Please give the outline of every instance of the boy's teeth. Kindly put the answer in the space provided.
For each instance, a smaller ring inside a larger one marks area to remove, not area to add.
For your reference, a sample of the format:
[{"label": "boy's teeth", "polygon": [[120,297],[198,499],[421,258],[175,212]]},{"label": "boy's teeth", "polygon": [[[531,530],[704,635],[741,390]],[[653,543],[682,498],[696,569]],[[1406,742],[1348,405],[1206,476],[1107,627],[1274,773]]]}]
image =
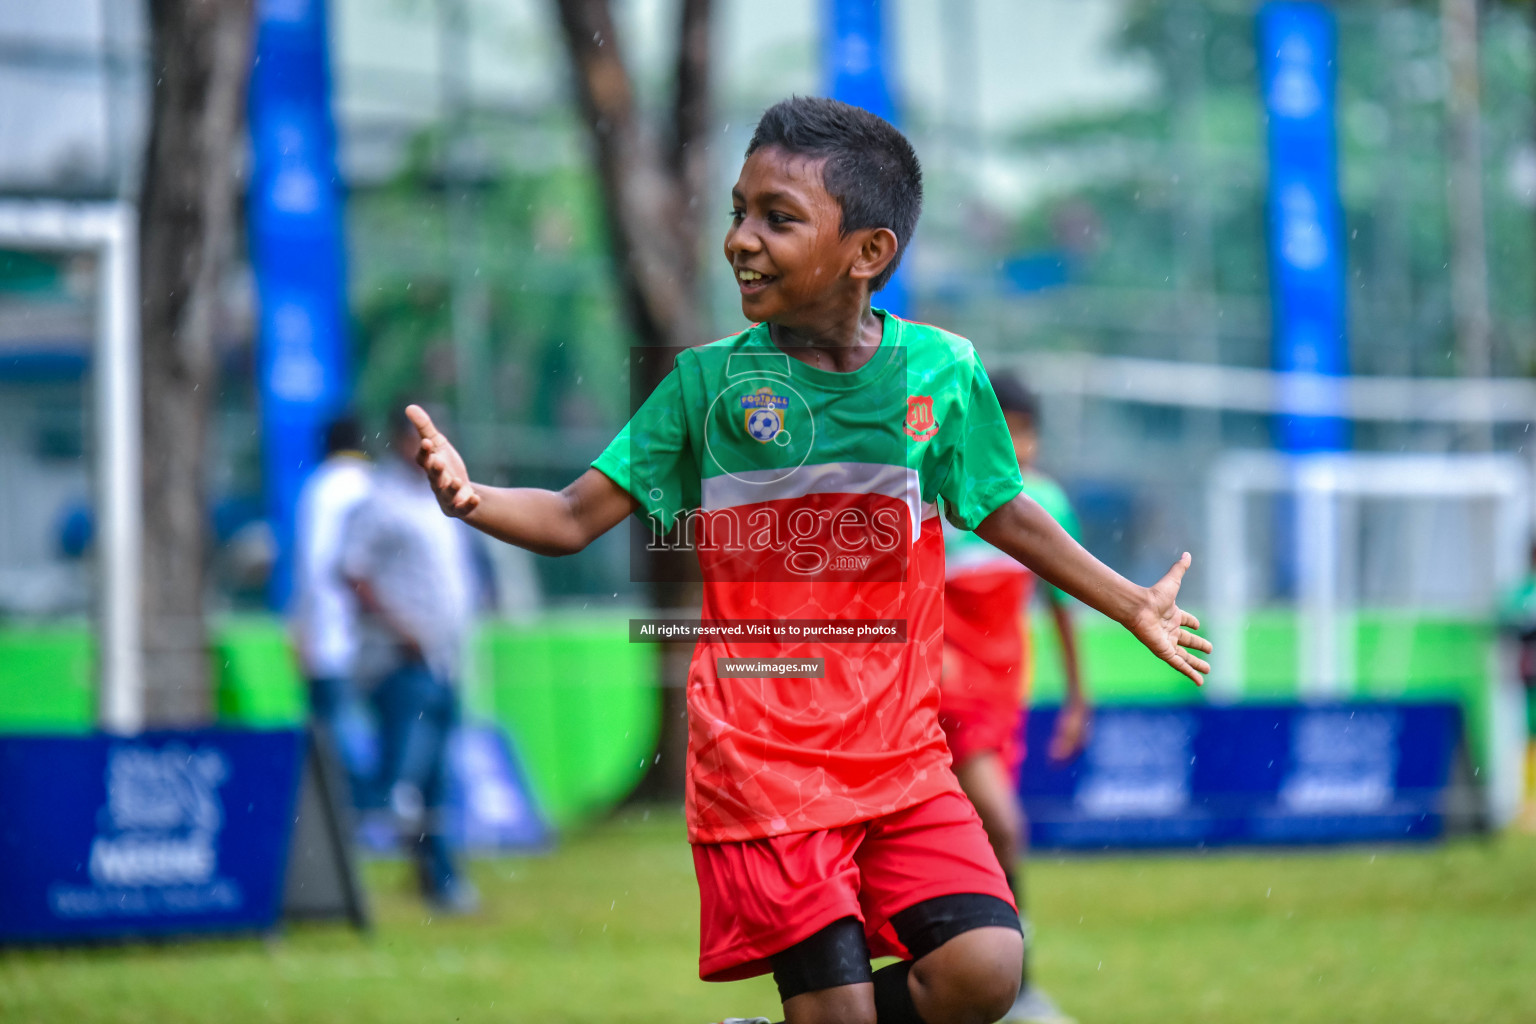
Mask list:
[{"label": "boy's teeth", "polygon": [[737,275],[741,281],[753,281],[761,279],[763,276],[761,273],[749,270],[740,270]]}]

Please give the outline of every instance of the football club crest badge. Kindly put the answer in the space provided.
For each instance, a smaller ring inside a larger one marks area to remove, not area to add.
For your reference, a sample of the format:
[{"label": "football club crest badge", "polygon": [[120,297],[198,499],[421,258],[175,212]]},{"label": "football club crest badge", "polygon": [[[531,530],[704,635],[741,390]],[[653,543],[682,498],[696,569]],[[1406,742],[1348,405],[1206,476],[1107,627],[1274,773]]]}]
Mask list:
[{"label": "football club crest badge", "polygon": [[788,406],[788,398],[774,393],[770,387],[764,386],[739,400],[744,411],[746,432],[752,439],[765,444],[773,442],[784,428],[784,416]]},{"label": "football club crest badge", "polygon": [[938,428],[933,412],[932,396],[909,396],[906,420],[904,429],[908,436],[918,441],[925,441],[934,435]]}]

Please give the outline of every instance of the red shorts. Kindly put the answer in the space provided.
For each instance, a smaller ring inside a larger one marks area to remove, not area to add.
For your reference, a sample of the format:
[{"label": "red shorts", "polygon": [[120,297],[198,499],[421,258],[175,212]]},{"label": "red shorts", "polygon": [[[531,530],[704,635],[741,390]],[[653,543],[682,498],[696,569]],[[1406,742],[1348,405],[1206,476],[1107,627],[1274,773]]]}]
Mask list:
[{"label": "red shorts", "polygon": [[944,676],[940,694],[939,720],[949,745],[953,762],[957,767],[978,753],[995,752],[1015,779],[1026,753],[1020,735],[1025,714],[1019,684],[1018,665],[1002,671],[971,656],[956,646],[946,645],[944,653]]},{"label": "red shorts", "polygon": [[889,923],[890,916],[930,898],[963,893],[993,895],[1014,906],[1013,896],[975,811],[960,792],[948,792],[894,814],[838,828],[741,842],[693,845],[693,855],[701,896],[700,977],[707,981],[730,981],[771,972],[771,957],[840,919],[853,916],[863,922],[872,957],[908,955]]}]

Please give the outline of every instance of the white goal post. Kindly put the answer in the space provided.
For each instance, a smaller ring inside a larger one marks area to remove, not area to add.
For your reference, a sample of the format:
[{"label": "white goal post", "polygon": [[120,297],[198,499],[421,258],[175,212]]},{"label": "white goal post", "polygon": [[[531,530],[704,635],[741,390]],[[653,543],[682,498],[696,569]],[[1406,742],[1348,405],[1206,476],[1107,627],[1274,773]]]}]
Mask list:
[{"label": "white goal post", "polygon": [[[1245,690],[1245,629],[1251,601],[1248,499],[1256,495],[1289,495],[1293,501],[1298,634],[1295,671],[1301,700],[1349,699],[1357,690],[1356,620],[1351,595],[1358,592],[1360,500],[1378,499],[1406,501],[1444,500],[1492,503],[1489,531],[1475,546],[1486,554],[1491,596],[1516,586],[1528,565],[1532,533],[1531,474],[1524,458],[1510,454],[1327,453],[1297,456],[1261,451],[1241,451],[1224,454],[1211,468],[1207,490],[1208,547],[1205,563],[1214,580],[1208,627],[1219,652],[1209,684],[1213,700],[1238,700]],[[1492,681],[1484,724],[1489,742],[1487,772],[1483,778],[1490,817],[1497,825],[1509,822],[1519,810],[1523,787],[1524,722],[1520,681],[1495,647],[1484,669]],[[1405,548],[1429,542],[1432,531],[1409,531]],[[1422,552],[1403,550],[1392,555],[1407,564],[1421,558]]]},{"label": "white goal post", "polygon": [[[1265,451],[1227,452],[1211,467],[1207,487],[1208,545],[1205,562],[1212,579],[1211,628],[1226,652],[1212,678],[1213,693],[1233,698],[1243,693],[1245,672],[1241,632],[1251,599],[1246,499],[1256,494],[1290,494],[1295,502],[1295,555],[1299,624],[1309,641],[1298,644],[1296,671],[1301,697],[1331,699],[1349,696],[1355,688],[1352,633],[1343,622],[1358,558],[1354,534],[1358,521],[1353,499],[1482,499],[1493,503],[1490,575],[1498,592],[1516,585],[1527,564],[1531,534],[1530,472],[1523,458],[1507,454],[1418,454],[1345,452],[1294,455]],[[1402,551],[1402,559],[1413,558],[1413,551]]]},{"label": "white goal post", "polygon": [[68,202],[41,200],[0,200],[0,247],[20,250],[91,253],[98,258],[97,317],[93,367],[93,402],[95,409],[95,457],[99,504],[97,542],[101,581],[98,720],[104,730],[130,734],[142,728],[144,708],[141,626],[142,522],[142,458],[137,265],[137,208],[129,202]]}]

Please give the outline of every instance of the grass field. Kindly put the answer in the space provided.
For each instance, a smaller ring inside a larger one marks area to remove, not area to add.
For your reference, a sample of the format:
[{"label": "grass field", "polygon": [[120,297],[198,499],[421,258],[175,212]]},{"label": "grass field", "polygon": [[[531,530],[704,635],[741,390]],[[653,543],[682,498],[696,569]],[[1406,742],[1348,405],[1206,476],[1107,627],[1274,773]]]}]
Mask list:
[{"label": "grass field", "polygon": [[[75,950],[25,950],[0,953],[0,1021],[51,1023],[100,1021],[235,1024],[248,1021],[701,1024],[729,1015],[777,1012],[770,980],[708,986],[696,980],[697,901],[680,816],[636,811],[572,837],[551,855],[480,862],[474,868],[488,908],[470,920],[430,919],[411,895],[403,865],[383,862],[368,867],[378,927],[364,938],[336,926],[294,928],[278,938]],[[1510,836],[1434,847],[1076,859],[1039,858],[1029,872],[1040,981],[1084,1024],[1195,1022],[1536,1022],[1536,839]]]}]

